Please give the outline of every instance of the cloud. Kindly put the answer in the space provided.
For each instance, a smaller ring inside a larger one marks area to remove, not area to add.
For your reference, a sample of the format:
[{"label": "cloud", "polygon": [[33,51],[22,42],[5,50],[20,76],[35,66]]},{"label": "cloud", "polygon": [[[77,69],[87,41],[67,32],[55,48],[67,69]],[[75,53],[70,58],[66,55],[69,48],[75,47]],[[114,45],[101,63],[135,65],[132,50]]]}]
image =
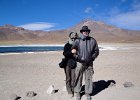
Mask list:
[{"label": "cloud", "polygon": [[84,11],[85,15],[84,13],[85,18],[92,18],[94,16],[98,16],[96,14],[91,7],[87,7]]},{"label": "cloud", "polygon": [[116,6],[112,8],[108,13],[111,17],[112,16],[119,14],[121,12],[120,9]]},{"label": "cloud", "polygon": [[51,29],[52,28],[56,26],[56,24],[54,23],[52,23],[40,22],[36,22],[34,23],[30,23],[18,26],[21,27],[22,27],[29,30],[42,30],[46,31]]},{"label": "cloud", "polygon": [[140,14],[140,3],[134,3],[132,6],[131,10],[130,10],[127,12],[119,12],[119,8],[117,12],[117,13],[111,16],[107,19],[109,23],[117,26],[122,28],[134,30],[140,30],[140,16],[139,18]]},{"label": "cloud", "polygon": [[131,12],[120,14],[115,17],[110,18],[109,21],[111,23],[116,25],[120,27],[134,29],[138,30],[136,29],[140,30],[140,26],[139,28],[140,24],[140,16],[139,18],[140,14],[140,11],[133,11],[135,12]]},{"label": "cloud", "polygon": [[93,9],[91,7],[87,7],[84,12],[87,13],[93,13]]}]

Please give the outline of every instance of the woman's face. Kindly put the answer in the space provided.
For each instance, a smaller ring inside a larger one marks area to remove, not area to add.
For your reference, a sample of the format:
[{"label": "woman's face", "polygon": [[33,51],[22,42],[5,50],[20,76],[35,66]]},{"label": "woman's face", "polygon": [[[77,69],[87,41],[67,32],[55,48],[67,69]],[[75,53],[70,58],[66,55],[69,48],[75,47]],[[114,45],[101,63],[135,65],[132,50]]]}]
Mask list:
[{"label": "woman's face", "polygon": [[75,41],[76,38],[77,40],[77,34],[71,34],[71,40],[74,41]]}]

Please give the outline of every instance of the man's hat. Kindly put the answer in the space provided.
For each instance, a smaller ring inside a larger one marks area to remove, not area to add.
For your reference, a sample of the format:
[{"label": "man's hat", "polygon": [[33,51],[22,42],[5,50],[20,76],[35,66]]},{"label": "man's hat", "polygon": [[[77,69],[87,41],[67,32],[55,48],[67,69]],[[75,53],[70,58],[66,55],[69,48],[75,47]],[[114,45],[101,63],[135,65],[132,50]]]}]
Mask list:
[{"label": "man's hat", "polygon": [[90,29],[88,29],[88,26],[83,26],[81,30],[80,29],[81,34],[83,31],[87,31],[90,32]]}]

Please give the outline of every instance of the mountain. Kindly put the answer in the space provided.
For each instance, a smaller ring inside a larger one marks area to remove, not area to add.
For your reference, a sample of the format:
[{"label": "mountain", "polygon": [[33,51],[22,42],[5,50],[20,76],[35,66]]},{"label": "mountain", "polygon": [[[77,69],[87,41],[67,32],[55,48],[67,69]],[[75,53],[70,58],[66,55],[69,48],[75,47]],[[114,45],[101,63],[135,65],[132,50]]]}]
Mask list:
[{"label": "mountain", "polygon": [[91,29],[91,31],[90,35],[100,42],[140,42],[140,31],[135,31],[122,29],[114,26],[108,25],[102,22],[92,20],[88,19],[87,19],[85,20],[84,20],[79,23],[70,29],[70,30],[79,31],[77,30],[81,29],[82,26],[85,25],[89,26],[89,29]]},{"label": "mountain", "polygon": [[26,44],[31,43],[29,44],[44,43],[51,44],[57,43],[55,44],[65,43],[68,39],[68,34],[72,31],[76,32],[80,34],[79,30],[80,30],[83,25],[87,25],[91,30],[91,31],[90,35],[96,39],[97,41],[102,43],[107,42],[117,42],[121,43],[136,42],[140,42],[140,31],[135,31],[122,29],[114,26],[108,25],[102,22],[96,21],[89,19],[85,19],[87,20],[82,20],[81,22],[74,26],[67,29],[62,30],[48,31],[49,32],[43,31],[35,31],[27,30],[21,27],[16,27],[8,24],[3,26],[0,26],[0,42],[1,44],[6,43],[15,43],[19,44],[22,43]]},{"label": "mountain", "polygon": [[65,43],[64,41],[68,40],[65,38],[67,38],[67,34],[64,33],[68,33],[64,31],[66,30],[52,31],[48,32],[44,31],[35,31],[27,30],[21,27],[17,27],[7,24],[8,25],[0,26],[0,44],[6,44],[4,43],[9,44],[26,44],[30,43],[28,44],[45,43]]}]

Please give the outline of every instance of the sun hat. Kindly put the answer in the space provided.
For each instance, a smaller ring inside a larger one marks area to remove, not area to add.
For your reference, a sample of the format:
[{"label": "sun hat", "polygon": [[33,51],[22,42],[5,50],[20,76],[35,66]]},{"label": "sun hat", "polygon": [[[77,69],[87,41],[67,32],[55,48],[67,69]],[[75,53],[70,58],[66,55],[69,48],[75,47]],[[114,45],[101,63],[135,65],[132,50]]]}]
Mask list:
[{"label": "sun hat", "polygon": [[88,26],[83,26],[81,30],[80,29],[81,34],[83,31],[87,31],[90,32],[90,28],[89,30]]}]

